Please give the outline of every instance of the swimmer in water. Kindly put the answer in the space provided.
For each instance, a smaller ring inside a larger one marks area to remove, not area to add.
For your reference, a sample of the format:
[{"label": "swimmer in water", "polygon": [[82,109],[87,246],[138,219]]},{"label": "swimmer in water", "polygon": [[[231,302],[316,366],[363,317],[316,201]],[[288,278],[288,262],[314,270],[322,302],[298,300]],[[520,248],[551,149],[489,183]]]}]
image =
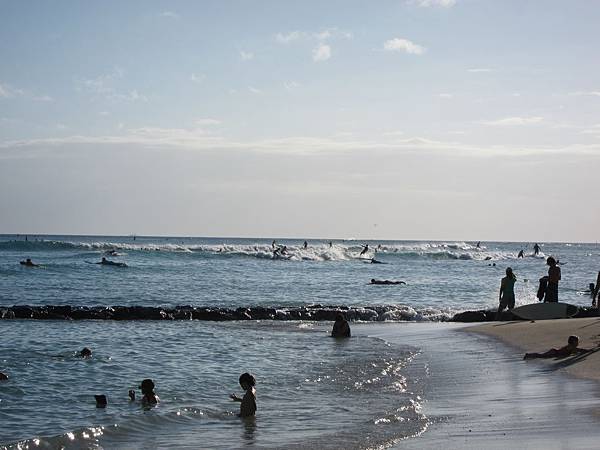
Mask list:
[{"label": "swimmer in water", "polygon": [[233,401],[241,402],[239,417],[250,417],[255,415],[257,409],[256,402],[256,392],[255,387],[256,381],[254,376],[248,373],[243,373],[239,378],[239,384],[245,392],[244,396],[240,397],[235,394],[231,394],[230,397]]},{"label": "swimmer in water", "polygon": [[143,407],[147,407],[152,406],[157,404],[161,401],[158,396],[154,391],[155,384],[152,379],[144,379],[141,384],[140,387],[143,396],[141,402]]},{"label": "swimmer in water", "polygon": [[96,263],[97,264],[114,266],[123,267],[127,267],[127,264],[121,262],[117,262],[111,261],[107,259],[104,257],[103,256],[101,261]]},{"label": "swimmer in water", "polygon": [[90,348],[85,347],[79,352],[78,356],[82,358],[91,358],[92,356],[92,352]]},{"label": "swimmer in water", "polygon": [[350,327],[347,321],[342,313],[337,313],[334,324],[332,329],[331,336],[337,338],[342,338],[351,337],[351,332]]},{"label": "swimmer in water", "polygon": [[402,284],[406,285],[407,284],[403,281],[389,280],[385,280],[371,279],[370,284],[375,285],[397,285]]},{"label": "swimmer in water", "polygon": [[105,408],[107,405],[107,399],[106,395],[95,395],[96,403],[96,407],[99,408]]},{"label": "swimmer in water", "polygon": [[29,267],[39,267],[39,264],[34,264],[30,258],[28,258],[24,261],[20,261],[20,264]]},{"label": "swimmer in water", "polygon": [[8,375],[4,374],[6,373],[0,372],[0,381],[4,381],[8,380]]}]

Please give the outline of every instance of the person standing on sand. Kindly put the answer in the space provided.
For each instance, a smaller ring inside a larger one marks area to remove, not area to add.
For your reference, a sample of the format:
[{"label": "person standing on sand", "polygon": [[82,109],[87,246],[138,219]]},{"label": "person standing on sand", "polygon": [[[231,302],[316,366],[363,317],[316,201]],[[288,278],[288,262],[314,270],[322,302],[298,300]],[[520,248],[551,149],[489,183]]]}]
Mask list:
[{"label": "person standing on sand", "polygon": [[549,266],[548,273],[548,282],[546,290],[546,294],[544,302],[558,302],[558,284],[561,279],[561,270],[559,266],[558,268],[557,262],[554,257],[551,256],[547,258],[547,265]]},{"label": "person standing on sand", "polygon": [[502,311],[506,308],[509,310],[513,309],[515,305],[514,285],[516,281],[516,277],[513,272],[509,266],[506,270],[506,276],[501,280],[501,284],[499,294],[499,305],[496,316],[496,320],[500,320],[501,315]]},{"label": "person standing on sand", "polygon": [[600,296],[599,297],[600,289],[600,272],[599,270],[596,282],[594,291],[592,294],[593,299],[592,306],[599,307],[600,307]]}]

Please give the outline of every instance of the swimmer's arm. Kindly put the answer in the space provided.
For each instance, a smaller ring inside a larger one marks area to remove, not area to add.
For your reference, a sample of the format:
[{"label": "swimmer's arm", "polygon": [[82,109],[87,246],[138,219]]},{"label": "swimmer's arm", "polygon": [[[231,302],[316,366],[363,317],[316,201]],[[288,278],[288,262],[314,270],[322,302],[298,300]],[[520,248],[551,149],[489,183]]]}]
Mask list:
[{"label": "swimmer's arm", "polygon": [[235,394],[236,393],[232,393],[230,396],[230,397],[233,401],[242,402],[243,399]]}]

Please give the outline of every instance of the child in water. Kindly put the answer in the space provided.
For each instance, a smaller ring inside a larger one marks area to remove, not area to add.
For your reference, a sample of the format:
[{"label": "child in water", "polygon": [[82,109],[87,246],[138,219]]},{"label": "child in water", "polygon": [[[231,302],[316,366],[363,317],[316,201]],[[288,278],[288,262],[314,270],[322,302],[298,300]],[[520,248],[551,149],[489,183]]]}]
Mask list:
[{"label": "child in water", "polygon": [[140,387],[143,396],[141,400],[142,406],[146,407],[151,406],[158,404],[161,401],[154,391],[154,386],[155,388],[154,382],[150,379],[144,379],[141,384]]},{"label": "child in water", "polygon": [[240,397],[235,394],[231,394],[230,398],[235,401],[241,402],[239,417],[250,417],[255,415],[257,407],[256,406],[256,391],[254,387],[256,383],[255,377],[248,373],[243,373],[239,378],[239,385],[246,391],[243,397]]}]

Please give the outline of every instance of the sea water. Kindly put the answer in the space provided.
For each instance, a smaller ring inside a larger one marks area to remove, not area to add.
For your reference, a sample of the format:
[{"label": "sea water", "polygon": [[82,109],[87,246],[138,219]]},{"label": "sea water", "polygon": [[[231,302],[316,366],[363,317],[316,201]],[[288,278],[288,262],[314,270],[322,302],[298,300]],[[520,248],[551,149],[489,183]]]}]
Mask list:
[{"label": "sea water", "polygon": [[[0,383],[0,444],[21,448],[345,448],[376,448],[419,435],[429,426],[421,409],[427,369],[413,362],[421,347],[395,343],[363,334],[345,341],[327,338],[331,323],[264,321],[231,322],[63,321],[1,320],[0,370],[10,375],[9,381]],[[429,321],[446,319],[458,311],[496,307],[500,280],[509,265],[517,276],[517,305],[536,301],[537,279],[548,272],[543,257],[552,254],[561,261],[560,301],[589,306],[591,298],[584,291],[600,269],[600,247],[596,244],[543,244],[541,255],[532,255],[532,244],[450,242],[356,241],[309,241],[305,250],[302,240],[278,240],[278,245],[287,245],[287,255],[274,254],[271,239],[216,239],[173,237],[27,236],[1,236],[0,241],[0,306],[25,305],[136,305],[153,306],[286,307],[312,304],[358,306],[395,305],[399,314],[387,317],[393,320]],[[227,399],[231,392],[242,394],[236,378],[247,370],[257,377],[258,412],[255,421],[242,421],[235,415],[240,405]],[[162,401],[158,407],[146,411],[126,397],[145,378],[153,378]],[[95,265],[109,249],[118,253],[107,258],[128,264],[128,268]],[[379,286],[367,284],[371,278],[406,281],[406,285]],[[109,403],[106,409],[96,409],[93,394],[106,394]],[[75,353],[86,345],[94,350],[92,359],[80,359]],[[32,268],[18,264],[27,257],[43,266]],[[525,259],[516,259],[519,249],[525,248]],[[364,244],[369,244],[369,253],[359,257]],[[385,264],[371,264],[372,257]]]}]

